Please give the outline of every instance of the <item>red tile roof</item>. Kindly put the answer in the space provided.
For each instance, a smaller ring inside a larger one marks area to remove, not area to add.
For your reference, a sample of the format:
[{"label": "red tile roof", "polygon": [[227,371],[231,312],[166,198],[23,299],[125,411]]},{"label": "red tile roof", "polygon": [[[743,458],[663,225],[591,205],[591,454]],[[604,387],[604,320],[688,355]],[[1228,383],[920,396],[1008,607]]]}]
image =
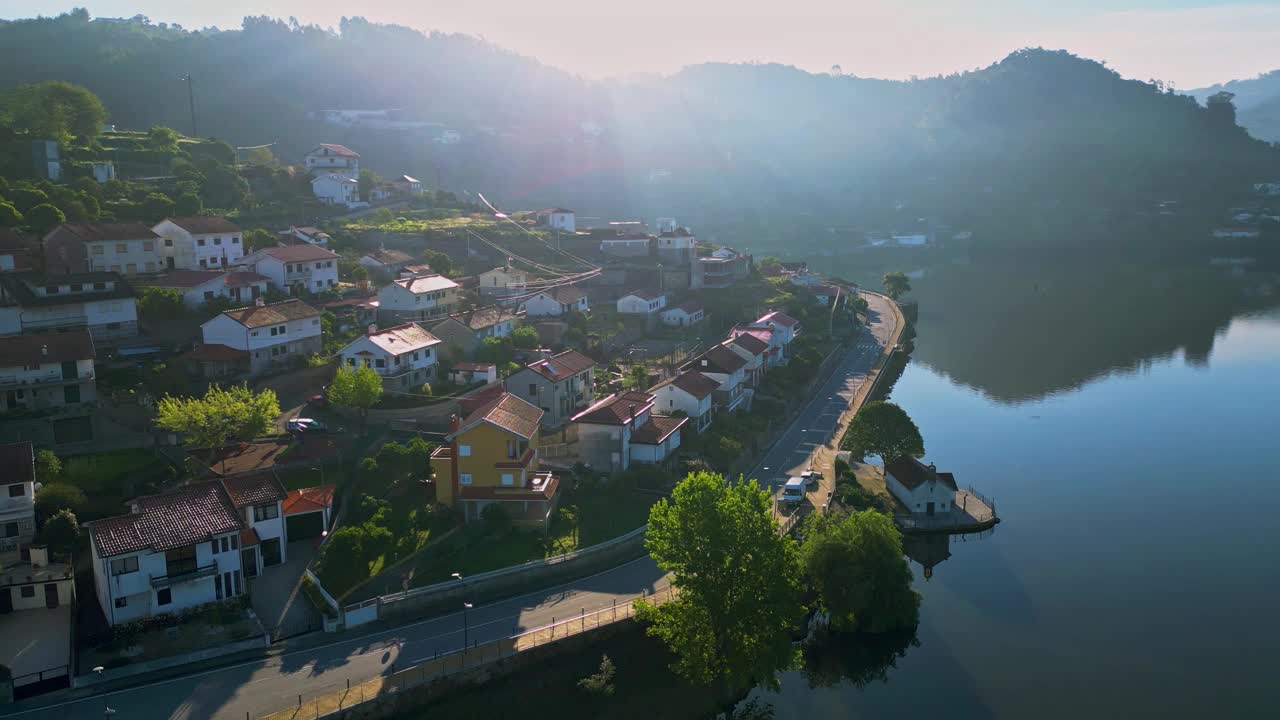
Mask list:
[{"label": "red tile roof", "polygon": [[368,340],[381,349],[396,355],[442,343],[440,339],[417,324],[410,322],[365,335]]},{"label": "red tile roof", "polygon": [[367,253],[362,257],[367,257],[380,263],[386,265],[411,262],[414,258],[408,254],[398,250],[385,248],[376,250]]},{"label": "red tile roof", "polygon": [[611,395],[595,403],[571,419],[572,422],[581,422],[593,424],[626,425],[634,415],[640,414],[645,410],[653,405],[654,396],[647,393],[635,391],[629,391],[618,394]]},{"label": "red tile roof", "polygon": [[227,233],[232,234],[242,232],[241,228],[225,218],[212,216],[189,216],[183,217],[166,218],[167,220],[194,235],[204,234]]},{"label": "red tile roof", "polygon": [[761,324],[766,324],[770,322],[786,327],[791,327],[798,323],[797,320],[780,311],[773,311],[761,317],[756,323]]},{"label": "red tile roof", "polygon": [[450,435],[451,439],[482,421],[489,423],[527,439],[532,437],[537,432],[540,420],[544,414],[542,410],[511,394],[503,392],[499,397],[480,407],[467,417],[460,430]]},{"label": "red tile roof", "polygon": [[690,300],[672,308],[668,308],[668,312],[672,310],[681,310],[687,314],[691,315],[703,310],[703,306],[701,302]]},{"label": "red tile roof", "polygon": [[450,318],[475,331],[491,327],[501,322],[516,319],[516,314],[494,305],[489,307],[479,308],[462,313],[451,315]]},{"label": "red tile roof", "polygon": [[94,359],[95,354],[94,347],[90,334],[86,331],[0,337],[0,368]]},{"label": "red tile roof", "polygon": [[688,417],[677,417],[658,415],[650,415],[648,421],[633,432],[631,436],[631,442],[637,444],[657,445],[665,440],[688,421]]},{"label": "red tile roof", "polygon": [[225,284],[229,287],[241,287],[261,284],[269,282],[269,278],[254,272],[242,271],[231,272],[225,273]]},{"label": "red tile roof", "polygon": [[225,311],[221,313],[249,328],[254,328],[284,323],[289,321],[319,316],[322,312],[297,299],[291,299],[282,302],[260,306],[256,305],[238,309]]},{"label": "red tile roof", "polygon": [[595,366],[596,362],[589,357],[575,350],[569,349],[547,358],[530,363],[527,368],[554,382],[577,374]]},{"label": "red tile roof", "polygon": [[243,529],[243,525],[220,482],[213,481],[189,485],[173,492],[138,498],[134,502],[138,512],[89,523],[99,556],[110,557],[146,550],[158,552],[208,541],[214,536]]},{"label": "red tile roof", "polygon": [[145,287],[170,288],[193,288],[220,277],[225,273],[218,271],[206,270],[174,269],[153,277],[140,277],[134,279],[134,284]]},{"label": "red tile roof", "polygon": [[33,444],[29,441],[24,441],[0,445],[0,466],[5,467],[5,477],[0,483],[7,484],[34,482],[35,478]]},{"label": "red tile roof", "polygon": [[691,371],[682,373],[661,385],[672,385],[700,400],[712,394],[721,384],[697,371]]},{"label": "red tile roof", "polygon": [[191,350],[185,353],[181,357],[188,360],[210,362],[231,362],[239,360],[248,359],[250,353],[222,344],[198,344]]},{"label": "red tile roof", "polygon": [[765,352],[769,348],[769,343],[765,340],[752,334],[744,332],[734,336],[729,342],[733,344],[741,347],[753,355],[759,355]]},{"label": "red tile roof", "polygon": [[284,500],[287,494],[282,485],[272,472],[260,472],[245,475],[223,478],[222,483],[233,504],[237,508],[267,504]]},{"label": "red tile roof", "polygon": [[[360,158],[359,154],[340,144],[333,144],[321,143],[317,149],[326,149],[331,153],[338,156]],[[315,153],[314,149],[311,153]]]},{"label": "red tile roof", "polygon": [[895,460],[887,465],[886,472],[891,475],[908,490],[912,490],[932,480],[936,480],[951,490],[957,490],[952,473],[937,473],[934,465],[925,465],[915,458],[909,457],[903,457]]},{"label": "red tile roof", "polygon": [[255,528],[246,528],[241,530],[239,537],[241,547],[249,547],[260,544],[261,540]]},{"label": "red tile roof", "polygon": [[337,259],[338,255],[322,247],[310,244],[303,244],[284,247],[275,247],[265,248],[258,251],[284,262],[300,262]]},{"label": "red tile roof", "polygon": [[702,372],[714,372],[720,374],[731,374],[746,366],[747,360],[733,351],[721,345],[716,345],[681,368],[685,370],[694,370]]},{"label": "red tile roof", "polygon": [[320,486],[299,489],[290,491],[284,502],[283,511],[286,516],[318,511],[321,511],[332,506],[336,488],[332,483]]},{"label": "red tile roof", "polygon": [[64,231],[69,232],[85,242],[139,240],[153,240],[161,237],[148,226],[140,223],[66,223],[54,229],[53,233]]}]

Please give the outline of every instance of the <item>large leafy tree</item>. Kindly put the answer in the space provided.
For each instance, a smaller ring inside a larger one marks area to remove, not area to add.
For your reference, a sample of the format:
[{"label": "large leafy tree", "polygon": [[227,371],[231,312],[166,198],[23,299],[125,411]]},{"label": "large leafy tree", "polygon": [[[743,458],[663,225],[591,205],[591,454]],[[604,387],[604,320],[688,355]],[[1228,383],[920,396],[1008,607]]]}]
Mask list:
[{"label": "large leafy tree", "polygon": [[911,285],[908,277],[903,272],[889,272],[884,275],[882,279],[882,284],[887,295],[892,299],[896,300],[912,290]]},{"label": "large leafy tree", "polygon": [[776,673],[794,665],[796,655],[788,635],[801,610],[801,576],[796,545],[789,537],[780,536],[772,515],[770,494],[754,481],[727,483],[719,474],[702,472],[692,473],[677,485],[670,500],[662,499],[651,509],[645,546],[660,568],[671,573],[678,592],[675,599],[657,606],[639,602],[640,617],[650,624],[648,633],[662,639],[679,657],[672,668],[693,683],[719,683],[725,691],[757,683],[776,684]]},{"label": "large leafy tree", "polygon": [[363,367],[352,369],[340,366],[327,391],[328,400],[334,404],[358,410],[363,422],[368,410],[379,402],[383,393],[382,377],[371,368]]},{"label": "large leafy tree", "polygon": [[268,389],[254,393],[246,385],[224,388],[212,385],[203,397],[175,397],[167,395],[158,402],[155,424],[159,429],[183,433],[187,447],[209,449],[211,458],[215,451],[233,439],[246,440],[266,433],[273,428],[281,411],[274,391]]},{"label": "large leafy tree", "polygon": [[2,99],[4,113],[14,128],[24,130],[33,135],[67,144],[74,140],[85,145],[99,134],[107,118],[107,112],[97,97],[85,88],[62,81],[49,81],[16,87]]},{"label": "large leafy tree", "polygon": [[814,514],[806,521],[801,557],[809,581],[817,591],[821,608],[830,615],[832,628],[840,631],[878,633],[915,626],[918,621],[919,595],[911,589],[912,574],[903,554],[901,534],[888,515],[872,510],[851,514]]},{"label": "large leafy tree", "polygon": [[66,221],[66,216],[59,208],[47,203],[34,206],[24,214],[24,221],[29,227],[38,233],[43,234],[51,230]]},{"label": "large leafy tree", "polygon": [[40,534],[40,540],[59,556],[64,556],[72,552],[75,548],[80,535],[80,529],[76,515],[70,509],[62,509],[46,520]]},{"label": "large leafy tree", "polygon": [[846,448],[865,457],[867,454],[880,456],[885,466],[900,458],[907,457],[919,457],[924,455],[924,443],[918,428],[904,410],[894,403],[878,401],[867,404],[859,410],[850,424],[845,440]]}]

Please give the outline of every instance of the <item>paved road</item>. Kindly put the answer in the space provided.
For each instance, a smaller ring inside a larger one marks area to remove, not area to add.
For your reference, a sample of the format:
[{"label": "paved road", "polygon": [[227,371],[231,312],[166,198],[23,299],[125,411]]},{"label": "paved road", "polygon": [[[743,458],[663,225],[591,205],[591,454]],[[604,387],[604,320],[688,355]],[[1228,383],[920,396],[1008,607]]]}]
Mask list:
[{"label": "paved road", "polygon": [[[0,718],[56,718],[60,720],[95,720],[103,715],[104,704],[116,710],[116,719],[161,718],[184,720],[257,718],[297,703],[299,691],[304,700],[384,673],[394,663],[401,668],[463,646],[464,616],[459,612],[387,630],[319,645],[295,646],[264,660],[252,661],[128,689],[60,702],[37,699],[0,709]],[[605,608],[621,599],[667,587],[663,574],[647,557],[565,585],[472,609],[466,618],[468,640],[484,642],[593,610]],[[884,299],[870,295],[870,327],[788,429],[781,436],[751,476],[772,481],[806,468],[815,450],[822,452],[829,436],[893,331],[894,317]],[[825,487],[811,494],[814,500],[825,495]]]},{"label": "paved road", "polygon": [[[459,612],[389,630],[285,652],[276,656],[123,690],[52,704],[39,698],[0,709],[0,717],[101,720],[105,705],[116,710],[115,720],[167,718],[181,720],[257,718],[296,704],[299,691],[306,699],[362,681],[390,671],[392,662],[401,668],[435,657],[436,653],[459,649],[463,643],[464,617]],[[610,606],[619,599],[666,588],[663,574],[647,556],[612,570],[562,586],[471,609],[467,618],[467,639],[482,643],[573,616]]]}]

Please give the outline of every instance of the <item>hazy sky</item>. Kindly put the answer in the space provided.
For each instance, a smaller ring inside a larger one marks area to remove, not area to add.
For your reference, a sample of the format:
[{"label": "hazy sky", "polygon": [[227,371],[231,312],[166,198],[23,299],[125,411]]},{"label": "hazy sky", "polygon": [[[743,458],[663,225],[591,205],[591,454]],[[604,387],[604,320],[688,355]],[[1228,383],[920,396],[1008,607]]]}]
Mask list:
[{"label": "hazy sky", "polygon": [[1214,0],[797,0],[767,3],[736,0],[368,0],[358,3],[335,0],[80,0],[0,0],[0,18],[56,14],[81,4],[94,16],[115,17],[143,14],[155,21],[177,22],[185,27],[238,27],[243,15],[264,14],[335,27],[342,15],[362,15],[370,20],[476,35],[563,69],[596,77],[639,72],[671,72],[684,65],[708,60],[781,62],[821,72],[838,63],[846,73],[893,78],[944,73],[989,64],[1016,48],[1035,45],[1064,49],[1103,61],[1128,77],[1167,79],[1186,89],[1280,68],[1280,1],[1230,2]]}]

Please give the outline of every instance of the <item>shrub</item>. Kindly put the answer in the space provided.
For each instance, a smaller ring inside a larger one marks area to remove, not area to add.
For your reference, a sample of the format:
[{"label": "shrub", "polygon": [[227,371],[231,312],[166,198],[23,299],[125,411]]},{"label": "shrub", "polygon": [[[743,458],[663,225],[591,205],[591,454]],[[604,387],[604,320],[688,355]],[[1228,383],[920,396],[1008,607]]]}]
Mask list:
[{"label": "shrub", "polygon": [[60,510],[68,509],[74,512],[82,511],[87,501],[86,495],[82,489],[74,485],[67,483],[54,482],[42,486],[35,499],[35,507],[39,515],[43,518],[53,517]]},{"label": "shrub", "polygon": [[499,503],[490,503],[482,510],[481,517],[487,532],[496,535],[503,534],[512,527],[512,520],[504,507]]}]

